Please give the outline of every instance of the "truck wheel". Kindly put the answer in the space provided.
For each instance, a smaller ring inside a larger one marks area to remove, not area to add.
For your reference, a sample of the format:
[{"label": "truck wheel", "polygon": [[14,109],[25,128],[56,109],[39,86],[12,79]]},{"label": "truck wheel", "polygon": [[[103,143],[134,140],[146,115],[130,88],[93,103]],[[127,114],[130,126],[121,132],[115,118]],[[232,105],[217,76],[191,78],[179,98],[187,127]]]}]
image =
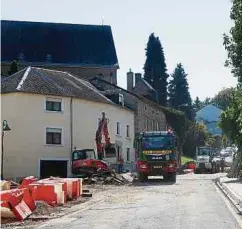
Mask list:
[{"label": "truck wheel", "polygon": [[163,177],[166,182],[167,180],[168,182],[169,178],[168,174],[164,174]]},{"label": "truck wheel", "polygon": [[220,171],[220,165],[218,163],[216,166],[216,173],[219,173]]},{"label": "truck wheel", "polygon": [[171,173],[173,174],[169,174],[169,181],[174,182],[175,184],[176,180],[176,173]]},{"label": "truck wheel", "polygon": [[195,169],[195,174],[201,174],[201,170],[198,168]]},{"label": "truck wheel", "polygon": [[167,173],[169,174],[164,174],[163,176],[165,181],[174,182],[176,182],[176,173]]},{"label": "truck wheel", "polygon": [[214,162],[212,165],[212,174],[216,173],[216,164]]},{"label": "truck wheel", "polygon": [[138,175],[138,179],[140,182],[144,182],[148,180],[148,176],[147,175],[143,173],[139,173]]}]

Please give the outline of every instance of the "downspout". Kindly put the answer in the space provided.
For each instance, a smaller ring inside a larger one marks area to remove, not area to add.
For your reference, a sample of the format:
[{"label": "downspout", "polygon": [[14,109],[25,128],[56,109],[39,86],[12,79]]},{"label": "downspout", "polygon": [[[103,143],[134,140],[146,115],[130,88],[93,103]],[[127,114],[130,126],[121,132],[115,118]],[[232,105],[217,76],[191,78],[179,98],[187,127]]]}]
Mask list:
[{"label": "downspout", "polygon": [[72,171],[72,160],[73,144],[73,99],[71,96],[70,103],[70,153],[71,169],[71,173]]}]

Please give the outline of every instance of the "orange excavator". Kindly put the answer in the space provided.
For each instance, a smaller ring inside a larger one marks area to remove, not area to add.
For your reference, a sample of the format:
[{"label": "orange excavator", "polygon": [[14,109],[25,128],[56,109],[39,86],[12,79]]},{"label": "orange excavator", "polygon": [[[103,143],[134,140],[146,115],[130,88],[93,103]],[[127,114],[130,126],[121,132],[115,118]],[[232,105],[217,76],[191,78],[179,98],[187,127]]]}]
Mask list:
[{"label": "orange excavator", "polygon": [[[104,156],[104,151],[106,155],[107,156],[116,156],[116,150],[113,144],[111,144],[108,129],[108,124],[109,120],[105,117],[105,112],[102,112],[102,117],[99,121],[98,128],[96,132],[96,144],[98,156],[98,159],[102,160]],[[102,135],[104,135],[105,141],[105,143],[102,143]]]},{"label": "orange excavator", "polygon": [[[75,149],[72,154],[72,171],[73,175],[78,176],[90,176],[95,173],[100,172],[108,172],[109,170],[107,163],[102,160],[105,152],[106,156],[116,156],[116,150],[114,146],[110,143],[110,139],[107,125],[109,120],[105,117],[105,113],[103,111],[102,116],[102,117],[99,121],[98,128],[96,132],[96,137],[95,141],[96,141],[97,152],[98,158],[96,157],[95,150],[93,149]],[[105,138],[105,143],[102,143],[102,138],[103,134]]]}]

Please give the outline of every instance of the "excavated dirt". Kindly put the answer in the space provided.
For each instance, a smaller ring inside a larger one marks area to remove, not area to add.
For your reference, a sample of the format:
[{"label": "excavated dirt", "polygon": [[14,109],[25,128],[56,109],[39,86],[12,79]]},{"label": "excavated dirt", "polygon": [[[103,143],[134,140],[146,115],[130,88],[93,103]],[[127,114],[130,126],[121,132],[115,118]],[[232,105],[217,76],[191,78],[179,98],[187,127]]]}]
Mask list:
[{"label": "excavated dirt", "polygon": [[[17,221],[14,219],[1,219],[1,228],[14,227],[19,226],[17,227],[31,228],[31,226],[33,226],[37,224],[42,223],[48,220],[64,216],[73,206],[84,203],[91,199],[92,198],[82,197],[81,197],[76,200],[69,201],[65,204],[67,205],[61,206],[53,207],[44,202],[40,202],[36,203],[36,208],[32,215],[28,218],[26,219],[22,222]],[[102,191],[102,189],[98,187],[93,187],[86,185],[85,188],[91,191],[89,192],[93,194]]]}]

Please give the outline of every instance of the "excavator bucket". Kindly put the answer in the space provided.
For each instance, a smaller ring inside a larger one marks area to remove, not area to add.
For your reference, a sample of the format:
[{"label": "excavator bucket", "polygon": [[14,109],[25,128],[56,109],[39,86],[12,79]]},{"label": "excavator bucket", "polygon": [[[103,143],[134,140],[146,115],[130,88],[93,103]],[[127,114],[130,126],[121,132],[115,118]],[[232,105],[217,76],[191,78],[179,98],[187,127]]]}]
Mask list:
[{"label": "excavator bucket", "polygon": [[114,144],[109,144],[105,146],[106,157],[116,157],[116,148]]}]

